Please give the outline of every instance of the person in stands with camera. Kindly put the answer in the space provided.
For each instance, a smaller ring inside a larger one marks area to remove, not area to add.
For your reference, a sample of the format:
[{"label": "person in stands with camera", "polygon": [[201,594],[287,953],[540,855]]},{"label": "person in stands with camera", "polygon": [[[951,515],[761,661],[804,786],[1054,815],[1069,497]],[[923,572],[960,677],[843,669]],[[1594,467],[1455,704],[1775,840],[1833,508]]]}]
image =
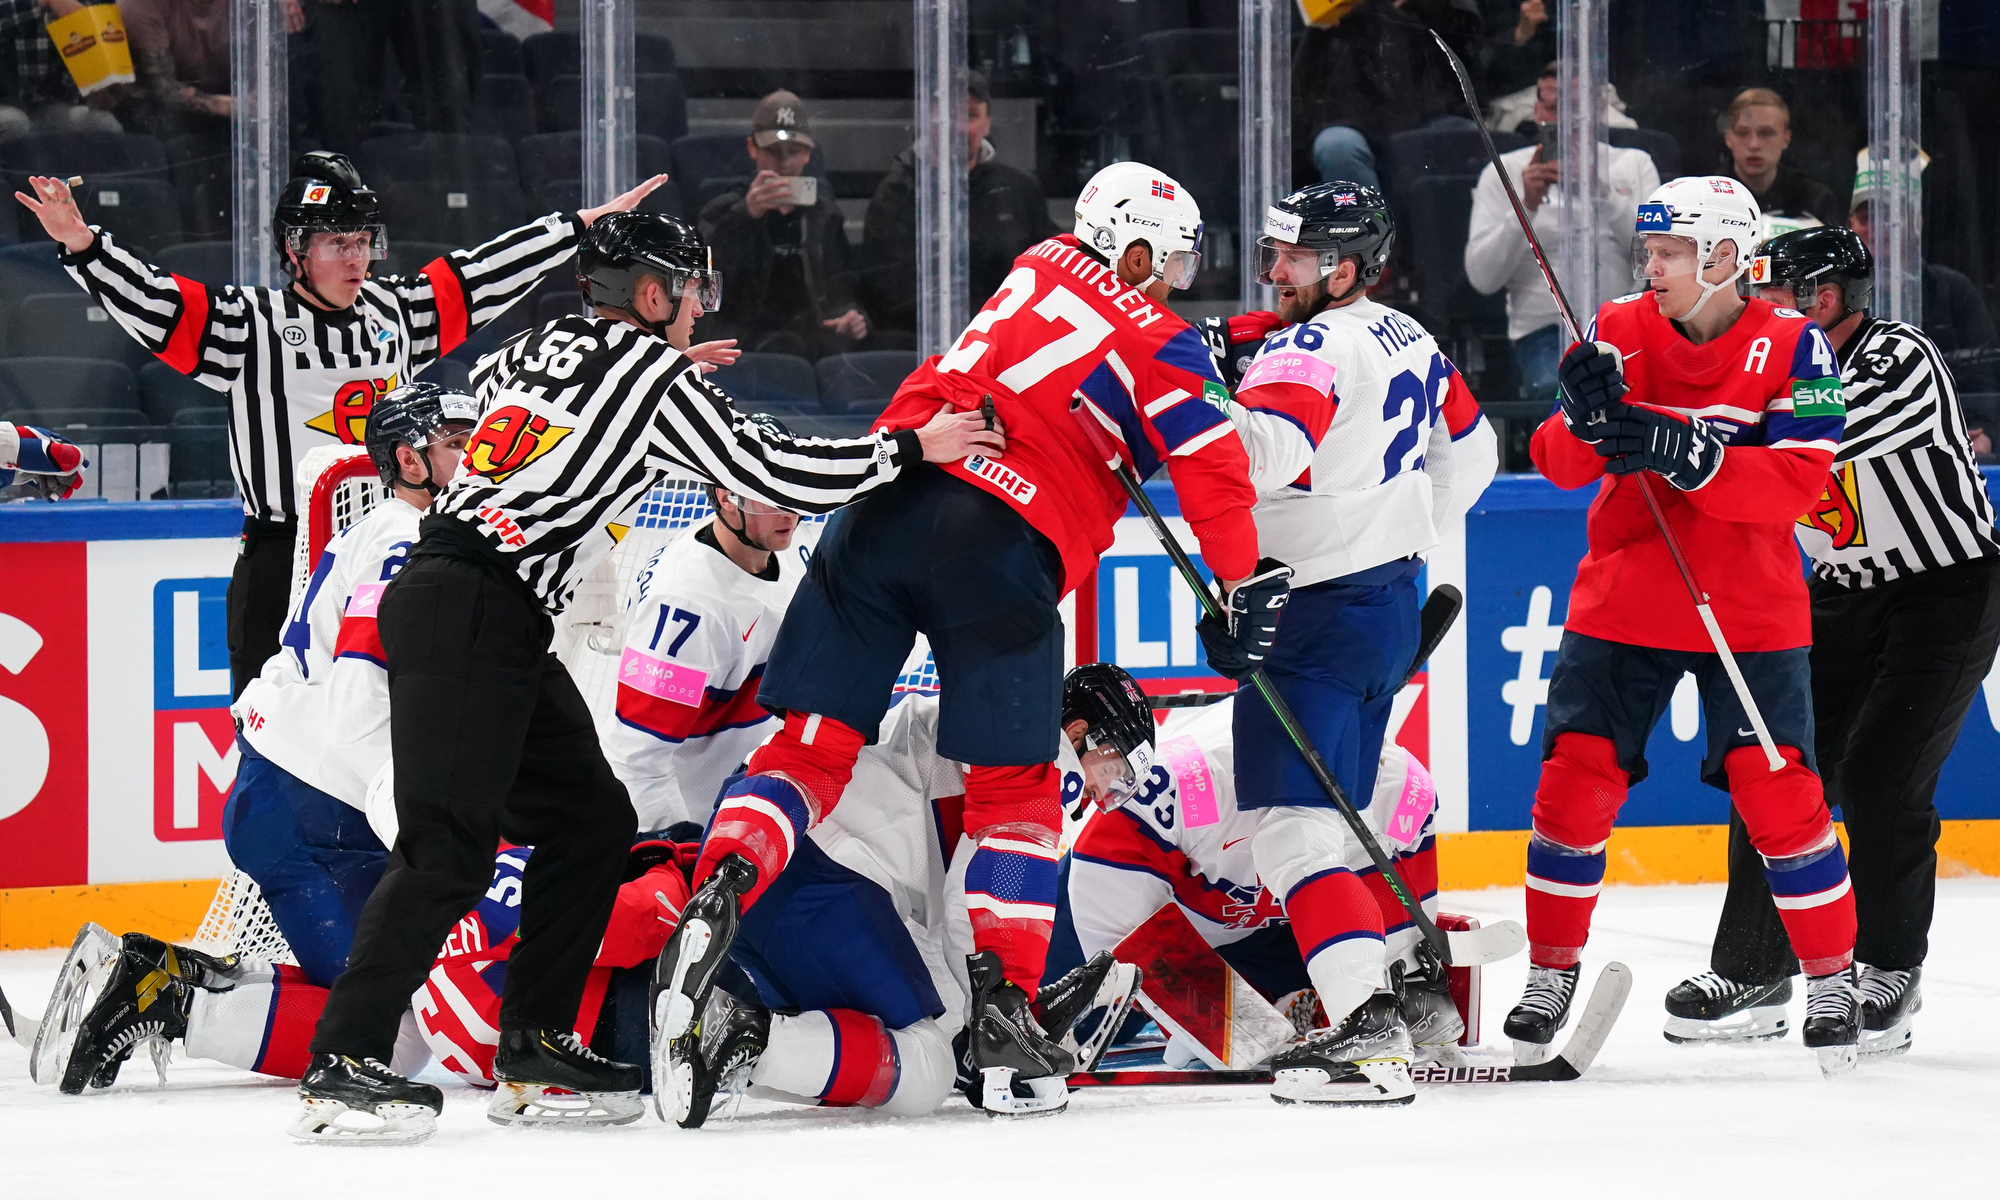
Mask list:
[{"label": "person in stands with camera", "polygon": [[698,335],[704,340],[735,338],[744,350],[791,354],[810,359],[854,349],[869,333],[869,320],[855,300],[855,279],[841,213],[830,193],[822,194],[822,179],[805,173],[815,145],[805,107],[794,93],[781,89],[765,97],[756,108],[746,149],[757,170],[745,188],[718,195],[701,209],[698,226],[714,252],[714,266],[730,282],[730,305],[722,312],[708,317]]}]

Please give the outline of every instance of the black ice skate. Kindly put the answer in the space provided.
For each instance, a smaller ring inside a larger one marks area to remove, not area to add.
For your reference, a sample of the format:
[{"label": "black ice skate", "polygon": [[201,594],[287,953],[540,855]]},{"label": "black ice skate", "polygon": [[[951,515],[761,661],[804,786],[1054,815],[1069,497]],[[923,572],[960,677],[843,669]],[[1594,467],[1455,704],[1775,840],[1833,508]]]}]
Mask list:
[{"label": "black ice skate", "polygon": [[1302,1042],[1272,1059],[1273,1083],[1270,1095],[1279,1104],[1346,1105],[1400,1105],[1412,1103],[1416,1093],[1409,1069],[1415,1050],[1397,996],[1388,990],[1374,993],[1333,1028],[1316,1030]]},{"label": "black ice skate", "polygon": [[970,1102],[994,1116],[1027,1116],[1061,1112],[1067,1105],[1066,1077],[1075,1069],[1075,1057],[1047,1035],[1031,1013],[1031,998],[1004,976],[1002,960],[994,951],[983,951],[967,957],[971,993],[967,1023],[960,1044],[958,1084]]},{"label": "black ice skate", "polygon": [[625,1124],[638,1119],[644,1111],[639,1096],[643,1073],[639,1066],[607,1060],[590,1050],[573,1030],[502,1030],[493,1065],[497,1093],[487,1107],[487,1117],[496,1124],[553,1127],[584,1127]]},{"label": "black ice skate", "polygon": [[726,960],[740,923],[742,898],[757,882],[757,867],[739,854],[726,855],[687,903],[676,929],[657,960],[652,995],[652,1034],[655,1046],[687,1035],[706,1006],[717,972]]},{"label": "black ice skate", "polygon": [[718,988],[711,992],[701,1019],[690,1032],[677,1039],[657,1039],[654,1051],[654,1106],[662,1119],[672,1121],[684,1128],[699,1128],[709,1118],[717,1095],[741,1096],[747,1091],[750,1075],[769,1043],[771,1013],[760,1004],[741,1000]]},{"label": "black ice skate", "polygon": [[121,1066],[141,1044],[149,1045],[163,1085],[165,1081],[164,1064],[169,1043],[184,1036],[196,988],[227,988],[234,985],[237,965],[234,957],[221,959],[172,945],[140,933],[125,934],[89,1009],[74,1026],[61,1069],[58,1088],[65,1094],[81,1094],[87,1087],[103,1089],[115,1082]]},{"label": "black ice skate", "polygon": [[1554,1037],[1568,1022],[1580,971],[1580,963],[1564,968],[1549,968],[1531,965],[1523,996],[1505,1020],[1503,1028],[1506,1036],[1514,1041],[1516,1066],[1532,1066],[1545,1062],[1555,1054]]},{"label": "black ice skate", "polygon": [[1710,970],[1684,980],[1669,991],[1664,1004],[1669,1015],[1663,1030],[1665,1039],[1676,1044],[1715,1042],[1743,1042],[1784,1038],[1790,1029],[1786,1008],[1794,993],[1789,976],[1768,984],[1742,984]]},{"label": "black ice skate", "polygon": [[1823,1074],[1831,1078],[1853,1069],[1857,1060],[1861,1023],[1861,994],[1854,967],[1850,967],[1831,974],[1808,978],[1806,1015],[1802,1028],[1802,1040],[1807,1047],[1814,1050]]},{"label": "black ice skate", "polygon": [[288,1131],[291,1137],[308,1143],[343,1145],[398,1145],[418,1143],[433,1135],[442,1105],[442,1091],[433,1085],[413,1083],[373,1058],[316,1053],[297,1090],[305,1111]]},{"label": "black ice skate", "polygon": [[1466,1032],[1463,1018],[1450,992],[1449,979],[1442,964],[1420,942],[1417,954],[1420,966],[1406,970],[1400,962],[1391,967],[1401,1011],[1419,1062],[1448,1061],[1457,1059],[1456,1045]]},{"label": "black ice skate", "polygon": [[1070,1051],[1079,1071],[1093,1070],[1130,1012],[1142,974],[1135,965],[1117,962],[1110,951],[1101,951],[1086,963],[1038,990],[1034,1007],[1044,1031]]},{"label": "black ice skate", "polygon": [[1886,970],[1862,964],[1858,969],[1862,1008],[1862,1034],[1859,1051],[1861,1057],[1888,1057],[1906,1052],[1912,1044],[1912,1018],[1922,1007],[1920,965],[1905,971]]}]

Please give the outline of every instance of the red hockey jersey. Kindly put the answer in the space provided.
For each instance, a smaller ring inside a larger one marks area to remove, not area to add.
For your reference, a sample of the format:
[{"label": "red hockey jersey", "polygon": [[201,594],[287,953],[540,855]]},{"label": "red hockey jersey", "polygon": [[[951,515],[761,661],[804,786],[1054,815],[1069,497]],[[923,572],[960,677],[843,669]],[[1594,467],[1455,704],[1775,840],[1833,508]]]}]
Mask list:
[{"label": "red hockey jersey", "polygon": [[1076,397],[1144,479],[1170,460],[1173,485],[1207,567],[1223,580],[1250,575],[1259,556],[1246,451],[1219,403],[1229,397],[1202,337],[1180,317],[1126,285],[1067,234],[1031,246],[947,354],[926,361],[901,387],[876,425],[882,430],[918,429],[944,405],[975,410],[989,394],[1006,431],[1007,449],[998,460],[976,454],[944,468],[1012,504],[1062,552],[1066,594],[1094,569],[1128,500],[1070,411]]},{"label": "red hockey jersey", "polygon": [[1844,427],[1844,400],[1833,352],[1821,329],[1802,314],[1754,298],[1729,331],[1707,344],[1693,345],[1660,312],[1650,290],[1604,304],[1585,336],[1612,343],[1625,355],[1626,401],[1709,424],[1727,445],[1720,469],[1707,485],[1686,493],[1654,475],[1609,476],[1596,449],[1569,433],[1558,412],[1543,423],[1532,439],[1532,457],[1540,472],[1568,490],[1599,482],[1587,523],[1588,550],[1579,566],[1564,628],[1591,637],[1662,649],[1704,651],[1713,648],[1639,489],[1642,478],[1650,485],[1710,600],[1719,625],[1734,651],[1765,651],[1802,647],[1811,643],[1810,609],[1792,525],[1820,496]]}]

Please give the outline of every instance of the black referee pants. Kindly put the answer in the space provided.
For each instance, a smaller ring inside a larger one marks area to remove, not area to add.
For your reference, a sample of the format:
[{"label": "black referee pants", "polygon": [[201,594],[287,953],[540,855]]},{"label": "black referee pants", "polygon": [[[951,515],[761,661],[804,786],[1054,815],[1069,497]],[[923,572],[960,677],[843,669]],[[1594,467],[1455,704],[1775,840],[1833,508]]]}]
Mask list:
[{"label": "black referee pants", "polygon": [[637,821],[626,791],[604,759],[587,706],[562,664],[548,652],[553,625],[525,587],[496,565],[419,550],[384,595],[378,620],[389,672],[398,835],[385,874],[362,911],[347,969],[335,982],[311,1046],[313,1051],[372,1056],[388,1062],[400,1020],[451,928],[488,893],[498,839],[535,847],[523,877],[518,943],[509,960],[499,1017],[502,1029],[571,1028],[612,909]]},{"label": "black referee pants", "polygon": [[[1838,807],[1849,838],[1849,868],[1858,916],[1857,961],[1888,970],[1906,970],[1924,962],[1933,910],[1939,818],[1933,802],[1938,777],[2000,642],[2000,561],[1990,558],[1927,571],[1868,589],[1850,589],[1816,579],[1811,584],[1814,643],[1810,658],[1817,733],[1817,755],[1829,807]],[[1760,859],[1732,806],[1730,825],[1729,886],[1712,953],[1711,969],[1739,983],[1770,983],[1800,970],[1768,890]]]},{"label": "black referee pants", "polygon": [[226,592],[227,635],[232,681],[232,699],[239,697],[248,683],[259,675],[265,662],[278,651],[281,632],[288,610],[297,522],[279,522],[245,518],[239,554]]}]

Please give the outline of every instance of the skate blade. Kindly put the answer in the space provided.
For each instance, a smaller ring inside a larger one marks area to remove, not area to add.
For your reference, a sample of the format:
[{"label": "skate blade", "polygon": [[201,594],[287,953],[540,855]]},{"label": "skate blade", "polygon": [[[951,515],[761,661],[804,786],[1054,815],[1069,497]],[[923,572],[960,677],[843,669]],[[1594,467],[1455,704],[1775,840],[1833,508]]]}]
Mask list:
[{"label": "skate blade", "polygon": [[288,1130],[288,1135],[302,1143],[326,1146],[373,1146],[412,1145],[426,1140],[436,1132],[436,1113],[427,1106],[395,1103],[380,1105],[376,1114],[355,1110],[336,1100],[306,1098],[304,1112]]},{"label": "skate blade", "polygon": [[1414,1102],[1415,1090],[1408,1063],[1400,1059],[1365,1060],[1354,1064],[1362,1079],[1344,1076],[1337,1082],[1324,1068],[1295,1068],[1276,1072],[1270,1094],[1274,1101],[1284,1105],[1299,1104],[1319,1106],[1373,1106],[1406,1105]]},{"label": "skate blade", "polygon": [[1675,1044],[1739,1043],[1782,1039],[1788,1035],[1790,1028],[1785,1006],[1767,1006],[1749,1009],[1729,1017],[1706,1021],[1694,1018],[1668,1017],[1663,1026],[1663,1038]]},{"label": "skate blade", "polygon": [[95,1004],[123,942],[96,923],[86,923],[79,931],[61,967],[30,1051],[29,1072],[31,1080],[41,1084],[58,1085],[65,1074],[79,1024]]},{"label": "skate blade", "polygon": [[1101,1010],[1103,1015],[1089,1037],[1080,1042],[1075,1038],[1073,1029],[1064,1035],[1063,1046],[1071,1050],[1079,1071],[1094,1070],[1130,1014],[1143,975],[1137,966],[1120,962],[1115,964],[1093,999],[1093,1007],[1079,1018],[1079,1023],[1092,1012]]},{"label": "skate blade", "polygon": [[1863,1031],[1859,1049],[1860,1057],[1870,1059],[1891,1057],[1905,1053],[1911,1048],[1913,1040],[1913,1025],[1908,1015],[1888,1030],[1874,1031]]},{"label": "skate blade", "polygon": [[1858,1060],[1858,1046],[1853,1044],[1815,1047],[1815,1055],[1823,1077],[1830,1079],[1838,1078],[1853,1072]]},{"label": "skate blade", "polygon": [[983,1082],[982,1107],[989,1117],[1015,1118],[1053,1115],[1066,1110],[1068,1099],[1066,1079],[1061,1076],[1046,1076],[1020,1080],[1033,1093],[1026,1097],[1015,1095],[1012,1085],[1017,1071],[1012,1067],[988,1067],[981,1070]]},{"label": "skate blade", "polygon": [[705,954],[713,938],[713,931],[707,922],[699,918],[692,918],[681,929],[683,936],[669,987],[665,993],[668,999],[660,1017],[659,1036],[669,1041],[685,1035],[695,1019],[696,1007],[694,998],[686,993],[687,977],[692,968]]},{"label": "skate blade", "polygon": [[1515,1039],[1511,1039],[1514,1050],[1514,1065],[1518,1067],[1527,1066],[1537,1066],[1547,1062],[1556,1056],[1558,1049],[1553,1040],[1547,1044],[1538,1044]]},{"label": "skate blade", "polygon": [[578,1092],[539,1084],[502,1081],[485,1111],[489,1120],[499,1125],[551,1128],[584,1128],[629,1124],[643,1115],[643,1103],[638,1092]]}]

